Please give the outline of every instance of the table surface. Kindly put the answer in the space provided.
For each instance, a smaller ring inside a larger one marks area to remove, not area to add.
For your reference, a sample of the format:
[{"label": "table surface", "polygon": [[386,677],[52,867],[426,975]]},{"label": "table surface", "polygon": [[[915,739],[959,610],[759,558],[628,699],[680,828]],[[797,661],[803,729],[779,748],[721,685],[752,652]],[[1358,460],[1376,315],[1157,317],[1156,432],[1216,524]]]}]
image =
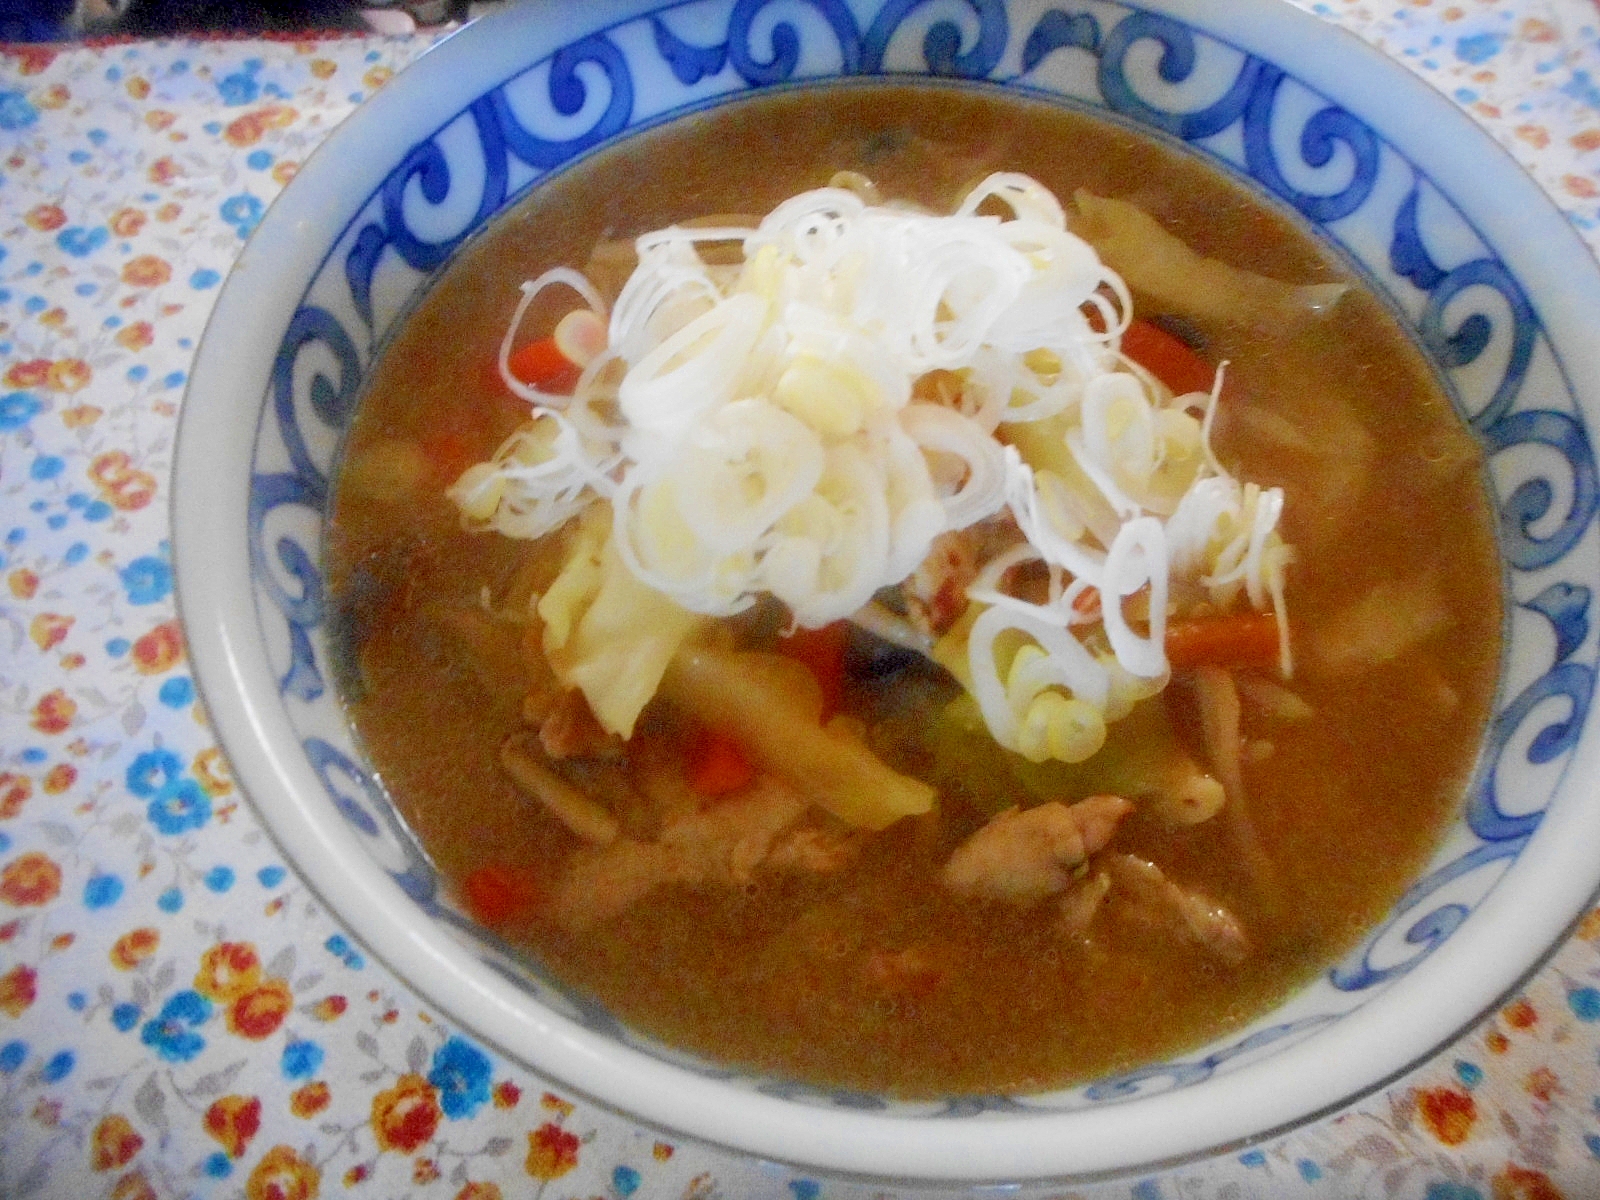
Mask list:
[{"label": "table surface", "polygon": [[[174,436],[191,358],[221,281],[263,210],[325,134],[431,42],[423,36],[305,41],[211,41],[12,48],[0,55],[0,816],[0,1197],[229,1197],[288,1200],[345,1194],[485,1200],[501,1197],[912,1197],[917,1191],[813,1179],[643,1130],[486,1051],[449,1026],[357,945],[288,868],[232,782],[198,704],[174,614],[167,505]],[[1421,1197],[1425,1200],[1543,1200],[1600,1196],[1600,911],[1594,912],[1519,997],[1393,1087],[1277,1141],[1148,1177],[1039,1192],[1059,1198]],[[1591,0],[1293,0],[1373,43],[1455,99],[1526,167],[1592,246],[1600,246],[1600,15]]]}]

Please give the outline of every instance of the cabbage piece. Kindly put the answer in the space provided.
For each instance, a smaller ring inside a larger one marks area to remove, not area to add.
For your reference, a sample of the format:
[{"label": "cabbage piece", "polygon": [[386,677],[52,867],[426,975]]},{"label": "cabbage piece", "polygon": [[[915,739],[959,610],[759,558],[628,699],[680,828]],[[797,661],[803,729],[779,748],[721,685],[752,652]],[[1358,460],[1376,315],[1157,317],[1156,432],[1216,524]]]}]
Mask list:
[{"label": "cabbage piece", "polygon": [[538,614],[544,622],[543,649],[552,668],[563,685],[580,689],[604,730],[628,738],[641,711],[654,695],[669,661],[685,640],[705,621],[639,580],[624,564],[612,542],[609,506],[596,503],[585,514],[563,569],[538,603]]},{"label": "cabbage piece", "polygon": [[706,723],[735,737],[751,760],[851,826],[878,830],[903,817],[930,812],[936,794],[933,787],[892,770],[848,730],[847,722],[820,724],[821,694],[814,678],[802,664],[785,656],[770,653],[725,651],[693,644],[680,647],[661,682],[662,695]]},{"label": "cabbage piece", "polygon": [[1201,319],[1214,319],[1242,325],[1275,328],[1320,314],[1336,303],[1349,287],[1340,283],[1297,285],[1249,272],[1200,255],[1136,205],[1125,201],[1099,197],[1081,188],[1073,195],[1078,215],[1070,222],[1072,230],[1087,241],[1131,289],[1149,296],[1159,304]]}]

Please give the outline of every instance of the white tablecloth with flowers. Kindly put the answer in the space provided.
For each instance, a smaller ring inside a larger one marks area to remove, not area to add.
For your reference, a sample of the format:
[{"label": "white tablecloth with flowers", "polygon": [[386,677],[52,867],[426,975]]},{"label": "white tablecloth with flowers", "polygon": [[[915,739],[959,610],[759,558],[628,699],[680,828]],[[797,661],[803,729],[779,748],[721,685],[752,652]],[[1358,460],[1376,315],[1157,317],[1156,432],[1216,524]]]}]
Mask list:
[{"label": "white tablecloth with flowers", "polygon": [[[489,1051],[439,1019],[355,943],[289,870],[232,782],[197,701],[173,607],[167,500],[174,436],[191,357],[221,280],[263,209],[327,132],[432,40],[414,37],[13,47],[0,54],[0,1193],[6,1200],[226,1196],[281,1200],[344,1195],[488,1200],[513,1197],[862,1198],[916,1193],[807,1177],[679,1141],[601,1111]],[[1417,1197],[1423,1200],[1546,1200],[1600,1196],[1600,911],[1595,912],[1518,998],[1394,1087],[1279,1141],[1144,1178],[1039,1192],[1061,1198]],[[1590,0],[1293,0],[1379,46],[1453,97],[1528,167],[1591,244],[1600,244],[1600,12]]]}]

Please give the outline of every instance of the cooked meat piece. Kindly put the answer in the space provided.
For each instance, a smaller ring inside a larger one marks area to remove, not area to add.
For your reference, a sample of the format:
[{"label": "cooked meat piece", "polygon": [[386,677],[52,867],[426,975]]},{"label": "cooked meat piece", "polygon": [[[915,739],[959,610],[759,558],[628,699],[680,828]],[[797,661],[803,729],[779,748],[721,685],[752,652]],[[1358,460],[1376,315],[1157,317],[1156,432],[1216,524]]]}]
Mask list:
[{"label": "cooked meat piece", "polygon": [[942,883],[957,894],[1027,905],[1067,890],[1076,869],[1107,844],[1121,820],[1134,807],[1123,797],[1100,794],[1070,805],[1055,800],[1029,809],[1011,808],[1000,813],[958,847],[943,868]]},{"label": "cooked meat piece", "polygon": [[843,846],[829,846],[827,829],[802,824],[810,803],[775,778],[763,775],[737,794],[691,810],[681,807],[665,814],[661,832],[653,842],[619,836],[606,846],[578,852],[558,885],[551,912],[557,923],[576,931],[619,914],[656,888],[674,883],[737,887],[749,884],[763,864],[782,869],[835,870],[835,856],[844,852]]},{"label": "cooked meat piece", "polygon": [[1229,965],[1240,963],[1250,954],[1250,941],[1238,919],[1226,908],[1199,893],[1182,887],[1171,880],[1155,864],[1128,854],[1112,853],[1099,860],[1120,891],[1126,893],[1132,907],[1119,907],[1120,912],[1132,912],[1146,920],[1174,930],[1182,937],[1201,946]]},{"label": "cooked meat piece", "polygon": [[612,757],[622,757],[624,744],[620,737],[605,730],[594,715],[582,692],[576,689],[567,689],[560,693],[538,724],[539,738],[546,753],[551,759]]}]

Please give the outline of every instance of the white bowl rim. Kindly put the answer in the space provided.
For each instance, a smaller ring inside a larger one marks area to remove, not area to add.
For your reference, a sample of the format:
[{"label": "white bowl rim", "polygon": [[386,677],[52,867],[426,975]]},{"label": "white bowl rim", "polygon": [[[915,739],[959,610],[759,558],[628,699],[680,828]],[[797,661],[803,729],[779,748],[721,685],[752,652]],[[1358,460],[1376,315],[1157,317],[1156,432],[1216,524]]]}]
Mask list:
[{"label": "white bowl rim", "polygon": [[[230,338],[230,328],[284,328],[301,294],[257,295],[253,276],[309,277],[322,247],[256,238],[247,246],[218,297],[192,371],[177,442],[172,505],[177,598],[200,691],[243,790],[299,874],[378,959],[446,1016],[518,1061],[608,1108],[680,1135],[812,1171],[868,1178],[964,1183],[1083,1178],[1136,1171],[1266,1139],[1389,1084],[1493,1009],[1536,968],[1600,887],[1600,804],[1558,803],[1470,924],[1433,953],[1426,973],[1469,983],[1431,999],[1424,1017],[1411,1011],[1406,979],[1366,1004],[1359,1025],[1346,1020],[1258,1064],[1186,1089],[1088,1111],[1004,1120],[905,1121],[892,1116],[807,1109],[770,1097],[742,1092],[601,1039],[556,1014],[528,1009],[510,984],[447,934],[415,923],[393,880],[367,859],[350,831],[293,799],[321,788],[306,764],[277,757],[271,747],[296,739],[276,700],[276,680],[259,642],[247,550],[232,533],[245,525],[248,471],[218,481],[215,463],[249,463],[256,429],[233,418],[239,396],[260,396],[276,342]],[[1270,60],[1295,59],[1295,76],[1379,129],[1450,197],[1488,189],[1517,197],[1489,244],[1517,248],[1518,273],[1534,296],[1559,299],[1540,319],[1566,347],[1583,313],[1600,313],[1600,274],[1571,270],[1574,257],[1592,266],[1588,250],[1541,190],[1465,115],[1444,97],[1394,63],[1368,111],[1342,97],[1353,74],[1375,70],[1375,52],[1350,35],[1279,0],[1214,6],[1202,0],[1141,0],[1140,7],[1166,13]],[[489,17],[444,41],[405,70],[406,86],[433,95],[435,111],[454,112],[486,88],[559,47],[563,25],[537,29],[532,4]],[[381,92],[332,133],[265,216],[262,228],[281,232],[350,208],[334,163],[344,148],[382,133],[394,105]],[[1600,750],[1591,713],[1562,785],[1563,796],[1600,777]],[[610,0],[586,7],[586,29],[660,8],[660,0]],[[1546,904],[1532,913],[1513,898],[1521,879],[1538,879]],[[1600,349],[1588,361],[1564,363],[1569,376],[1600,380]],[[1319,44],[1317,55],[1285,53],[1310,38]],[[1370,1058],[1376,1040],[1388,1045],[1379,1067]]]}]

